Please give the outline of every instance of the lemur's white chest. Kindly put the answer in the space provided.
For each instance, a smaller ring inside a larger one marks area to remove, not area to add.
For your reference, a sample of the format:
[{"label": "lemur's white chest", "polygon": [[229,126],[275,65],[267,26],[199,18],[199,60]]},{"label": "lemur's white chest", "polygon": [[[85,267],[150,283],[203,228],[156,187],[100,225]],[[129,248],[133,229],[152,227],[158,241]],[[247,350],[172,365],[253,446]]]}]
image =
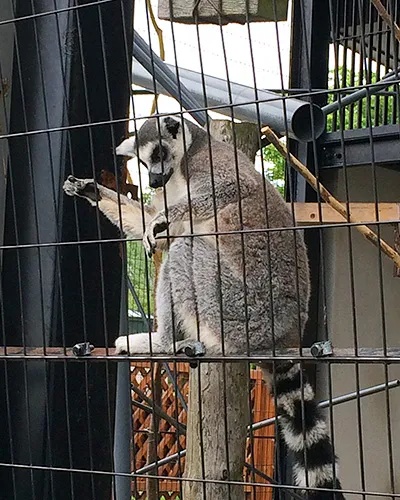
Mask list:
[{"label": "lemur's white chest", "polygon": [[[188,206],[188,184],[186,180],[180,172],[175,172],[171,177],[164,189],[157,190],[153,200],[153,204],[157,211],[165,210],[165,201],[168,207],[179,204],[181,202]],[[198,220],[192,212],[192,225],[189,219],[189,207],[187,207],[186,220],[176,221],[171,229],[173,234],[177,236],[180,234],[189,233],[200,234],[207,233],[214,230],[213,219],[204,219]],[[191,199],[192,203],[195,195],[189,181],[189,186]]]},{"label": "lemur's white chest", "polygon": [[165,210],[165,203],[169,207],[175,205],[181,201],[185,198],[187,199],[187,194],[188,190],[187,186],[187,182],[184,178],[180,172],[174,172],[165,187],[158,190],[156,192],[153,203],[155,207],[158,211]]}]

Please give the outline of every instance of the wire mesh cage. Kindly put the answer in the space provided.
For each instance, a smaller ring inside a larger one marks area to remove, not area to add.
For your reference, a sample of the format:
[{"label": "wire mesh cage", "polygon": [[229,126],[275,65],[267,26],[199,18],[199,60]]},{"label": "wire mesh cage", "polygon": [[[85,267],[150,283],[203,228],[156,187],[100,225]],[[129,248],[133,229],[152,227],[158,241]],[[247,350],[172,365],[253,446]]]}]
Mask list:
[{"label": "wire mesh cage", "polygon": [[256,1],[116,0],[2,0],[0,7],[0,319],[0,418],[1,499],[205,500],[264,500],[399,497],[400,350],[398,341],[400,256],[399,215],[400,108],[399,85],[400,5],[394,0],[274,0]]}]

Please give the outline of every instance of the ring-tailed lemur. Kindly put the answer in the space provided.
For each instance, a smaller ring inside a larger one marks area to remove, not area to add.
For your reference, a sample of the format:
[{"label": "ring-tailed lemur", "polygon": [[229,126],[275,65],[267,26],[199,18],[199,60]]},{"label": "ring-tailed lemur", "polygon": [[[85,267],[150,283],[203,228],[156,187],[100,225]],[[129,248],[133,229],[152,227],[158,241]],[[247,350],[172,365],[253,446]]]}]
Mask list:
[{"label": "ring-tailed lemur", "polygon": [[[274,347],[292,347],[298,345],[308,316],[309,288],[309,271],[306,250],[302,235],[291,230],[262,231],[266,228],[278,228],[292,226],[292,216],[279,192],[258,173],[248,158],[239,151],[235,154],[232,146],[211,139],[211,149],[207,132],[186,120],[166,117],[146,120],[134,139],[127,139],[117,149],[117,153],[134,156],[138,150],[140,161],[148,167],[150,187],[165,189],[158,192],[145,213],[146,230],[143,235],[141,204],[99,185],[92,179],[79,179],[69,176],[64,185],[65,193],[85,198],[93,205],[97,205],[110,221],[119,226],[121,213],[124,232],[130,237],[141,237],[149,256],[157,246],[167,250],[166,240],[154,238],[168,227],[172,239],[160,271],[157,290],[158,331],[151,335],[151,349],[153,353],[172,353],[174,342],[177,350],[181,341],[200,338],[209,354],[221,353],[221,332],[223,332],[225,354],[249,354],[255,357]],[[326,422],[317,409],[312,387],[301,373],[300,364],[280,363],[275,370],[275,392],[281,432],[287,446],[295,455],[294,473],[297,486],[315,488],[341,489],[340,481],[335,478],[336,458],[333,453]],[[116,344],[117,353],[150,353],[149,335],[144,333],[117,338]],[[333,492],[309,491],[314,498],[333,498]],[[270,367],[263,367],[265,378],[270,379]],[[167,201],[167,213],[164,209],[164,194]],[[342,500],[343,494],[338,492],[335,497]],[[215,231],[220,232],[216,243]],[[188,200],[188,184],[190,197],[190,210]],[[199,236],[187,236],[192,232]]]}]

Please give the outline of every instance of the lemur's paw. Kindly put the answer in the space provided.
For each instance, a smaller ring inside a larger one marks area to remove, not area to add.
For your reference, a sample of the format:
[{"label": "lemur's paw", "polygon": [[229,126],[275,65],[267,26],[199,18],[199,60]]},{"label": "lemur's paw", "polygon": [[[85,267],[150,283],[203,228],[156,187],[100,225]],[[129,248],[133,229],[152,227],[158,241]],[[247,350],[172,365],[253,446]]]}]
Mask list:
[{"label": "lemur's paw", "polygon": [[67,179],[64,183],[63,188],[66,194],[70,196],[74,196],[80,194],[82,190],[83,191],[88,180],[79,179],[71,175],[69,175]]},{"label": "lemur's paw", "polygon": [[79,196],[87,198],[93,202],[100,201],[101,197],[96,184],[93,179],[79,179],[71,175],[69,175],[67,179],[64,183],[63,188],[65,193],[70,196]]},{"label": "lemur's paw", "polygon": [[115,342],[115,346],[116,354],[129,354],[128,338],[130,338],[127,336],[121,336],[117,338]]},{"label": "lemur's paw", "polygon": [[155,252],[157,247],[157,242],[155,236],[160,233],[167,229],[168,223],[166,218],[163,212],[160,212],[148,225],[144,234],[143,239],[143,244],[145,251],[150,259]]},{"label": "lemur's paw", "polygon": [[155,253],[157,244],[151,227],[145,231],[143,238],[143,245],[145,252],[150,259],[154,253]]}]

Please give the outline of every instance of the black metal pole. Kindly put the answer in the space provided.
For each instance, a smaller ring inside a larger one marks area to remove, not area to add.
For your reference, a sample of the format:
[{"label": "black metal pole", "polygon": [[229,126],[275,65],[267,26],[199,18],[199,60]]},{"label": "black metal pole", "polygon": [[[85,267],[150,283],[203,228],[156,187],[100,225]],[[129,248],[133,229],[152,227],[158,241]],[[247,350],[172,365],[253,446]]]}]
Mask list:
[{"label": "black metal pole", "polygon": [[[0,77],[0,134],[7,134],[9,131],[9,118],[11,98],[10,87],[12,83],[13,50],[14,46],[12,25],[5,24],[0,27]],[[4,167],[0,169],[0,241],[2,245],[4,241],[5,207],[6,201],[7,169],[9,158],[9,150],[7,140],[0,140],[0,164]],[[11,443],[9,438],[10,432],[10,423],[7,417],[8,411],[8,404],[6,390],[0,391],[0,414],[5,425],[0,426],[0,460],[4,459],[9,460],[11,457]],[[4,468],[0,468],[0,490],[6,492],[9,498],[15,498],[15,476],[12,470]],[[0,251],[0,311],[1,325],[4,321],[2,287],[2,279],[3,251]],[[5,3],[0,4],[0,22],[9,19],[12,15],[11,4]],[[1,387],[5,387],[7,382],[5,369],[6,365],[3,361],[0,365],[0,381]]]},{"label": "black metal pole", "polygon": [[[131,382],[130,361],[123,363],[118,363],[117,372],[116,403],[114,441],[114,455],[115,471],[119,473],[130,473],[132,468],[131,466],[132,448],[132,423],[131,390],[130,391]],[[130,500],[132,496],[131,483],[131,478],[128,476],[117,476],[115,478],[115,500]],[[121,301],[120,333],[128,333],[128,322],[127,318],[128,306],[127,287],[125,282],[122,282]]]},{"label": "black metal pole", "polygon": [[[314,88],[328,88],[328,66],[330,31],[328,0],[301,0],[293,3],[293,10],[292,37],[290,62],[290,87],[310,90]],[[321,265],[323,258],[323,245],[320,231],[317,229],[304,233],[307,246],[310,265],[311,288],[314,292],[311,296],[309,310],[309,320],[303,336],[303,345],[310,345],[317,340],[314,333],[319,331],[319,325],[321,321],[320,312],[324,310],[324,304],[321,305],[320,296],[324,301],[323,290],[320,295],[317,291],[324,288],[322,282]],[[316,138],[305,144],[289,139],[289,151],[302,161],[310,170],[318,176],[318,166],[317,143]],[[290,197],[287,201],[300,202],[318,201],[315,191],[307,184],[304,178],[292,169],[288,181]],[[292,456],[285,451],[280,454],[279,461],[282,483],[291,484],[293,480]],[[310,101],[321,106],[325,104],[326,95],[310,97]],[[307,370],[308,377],[314,383],[316,375],[315,366]],[[273,493],[275,499],[289,498],[277,491]],[[282,439],[279,444],[283,447]]]},{"label": "black metal pole", "polygon": [[[123,123],[91,128],[90,123],[128,116],[132,35],[132,2],[128,0],[99,4],[83,1],[75,2],[75,9],[36,17],[37,13],[54,12],[54,1],[29,2],[17,0],[13,17],[29,16],[14,23],[15,42],[10,128],[10,132],[22,132],[78,124],[89,124],[80,130],[38,134],[9,140],[10,157],[7,189],[4,242],[10,245],[116,237],[118,231],[90,208],[65,197],[61,185],[70,171],[79,177],[97,176],[102,168],[117,173],[113,148],[126,134],[127,125]],[[40,361],[29,363],[6,364],[1,385],[6,403],[1,418],[8,423],[9,432],[0,448],[4,462],[113,471],[113,434],[116,367],[108,362],[94,364],[89,361],[77,366]],[[9,345],[43,346],[68,345],[87,340],[96,345],[112,345],[118,331],[121,281],[121,260],[119,244],[113,243],[86,246],[37,248],[5,251],[2,278],[4,319],[2,333]],[[111,496],[111,480],[109,476],[31,470],[16,470],[15,490],[1,488],[5,498],[42,499],[63,499],[80,498],[109,500]],[[57,1],[59,9],[72,7],[70,0]]]}]

